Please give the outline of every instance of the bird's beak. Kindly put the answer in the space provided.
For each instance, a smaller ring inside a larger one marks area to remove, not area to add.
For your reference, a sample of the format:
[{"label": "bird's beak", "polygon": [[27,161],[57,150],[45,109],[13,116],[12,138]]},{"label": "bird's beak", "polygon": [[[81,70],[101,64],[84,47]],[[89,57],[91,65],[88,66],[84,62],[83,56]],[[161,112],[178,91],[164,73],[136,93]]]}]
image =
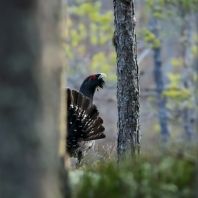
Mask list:
[{"label": "bird's beak", "polygon": [[107,77],[106,76],[106,74],[102,73],[101,73],[99,77],[98,78],[98,79],[103,78]]}]

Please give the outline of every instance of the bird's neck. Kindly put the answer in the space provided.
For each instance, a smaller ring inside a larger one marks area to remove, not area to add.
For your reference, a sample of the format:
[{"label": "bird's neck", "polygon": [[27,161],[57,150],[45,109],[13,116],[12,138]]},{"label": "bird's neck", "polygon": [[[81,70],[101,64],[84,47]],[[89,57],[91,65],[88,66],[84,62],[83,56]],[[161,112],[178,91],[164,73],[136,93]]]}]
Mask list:
[{"label": "bird's neck", "polygon": [[91,102],[92,105],[93,102],[93,98],[95,91],[95,89],[86,87],[82,85],[81,86],[79,92],[80,92],[85,96],[89,98]]}]

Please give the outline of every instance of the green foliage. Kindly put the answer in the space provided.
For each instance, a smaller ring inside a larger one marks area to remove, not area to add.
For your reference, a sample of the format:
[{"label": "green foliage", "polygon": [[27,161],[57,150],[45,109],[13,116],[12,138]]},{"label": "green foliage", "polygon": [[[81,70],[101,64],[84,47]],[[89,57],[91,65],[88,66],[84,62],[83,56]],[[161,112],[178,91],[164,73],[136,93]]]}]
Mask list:
[{"label": "green foliage", "polygon": [[154,17],[158,18],[159,19],[163,19],[163,12],[162,11],[163,7],[162,3],[158,5],[154,4],[155,6],[153,8],[154,13]]},{"label": "green foliage", "polygon": [[111,73],[111,69],[110,65],[116,65],[116,57],[115,53],[111,52],[107,58],[104,52],[100,52],[96,54],[92,57],[92,65],[91,70],[92,72],[100,70],[101,67],[103,72],[108,74],[108,79],[112,81],[115,81],[116,79],[116,75]]},{"label": "green foliage", "polygon": [[196,33],[193,37],[192,42],[193,40],[193,46],[192,44],[191,51],[192,55],[196,58],[198,58],[198,36]]},{"label": "green foliage", "polygon": [[146,198],[173,198],[187,198],[195,196],[195,178],[196,164],[194,158],[187,157],[182,154],[175,154],[174,156],[172,152],[168,153],[162,152],[161,154],[159,153],[152,156],[148,156],[143,155],[138,159],[129,160],[122,163],[118,165],[114,162],[103,163],[96,167],[89,169],[87,169],[81,177],[80,181],[75,187],[76,191],[75,189],[75,198],[101,198],[105,197],[122,198],[122,197],[129,198],[145,197]]},{"label": "green foliage", "polygon": [[172,65],[173,66],[177,67],[182,65],[182,64],[181,60],[176,58],[172,58],[170,61],[170,62]]},{"label": "green foliage", "polygon": [[194,56],[194,57],[198,57],[198,47],[194,45],[193,47],[192,45],[191,52]]},{"label": "green foliage", "polygon": [[[190,90],[188,89],[181,89],[180,86],[182,83],[181,74],[170,73],[168,76],[170,81],[169,85],[165,91],[163,92],[163,96],[164,96],[172,100],[173,103],[173,101],[177,102],[181,102],[180,103],[186,100],[189,100],[190,96]],[[174,59],[174,64],[176,61],[176,59]]]},{"label": "green foliage", "polygon": [[81,73],[82,72],[90,73],[91,72],[95,73],[100,72],[106,73],[108,75],[108,79],[115,79],[116,58],[114,48],[110,45],[112,40],[113,30],[113,12],[111,11],[101,12],[101,3],[96,1],[97,2],[90,2],[78,3],[78,5],[70,6],[68,10],[69,12],[68,20],[67,24],[68,24],[69,33],[66,33],[67,42],[66,46],[66,56],[69,57],[69,72],[76,70]]},{"label": "green foliage", "polygon": [[158,123],[154,125],[154,129],[156,132],[160,132],[160,125]]},{"label": "green foliage", "polygon": [[163,96],[167,97],[168,98],[176,101],[177,102],[182,102],[189,99],[190,95],[190,91],[188,89],[184,89],[182,90],[168,90],[163,92]]},{"label": "green foliage", "polygon": [[162,12],[154,12],[154,17],[159,18],[157,19],[162,19],[163,17],[163,16]]},{"label": "green foliage", "polygon": [[145,28],[142,28],[141,32],[140,33],[143,37],[146,43],[150,44],[153,48],[158,48],[162,45],[161,44],[158,38],[156,38],[156,37],[152,32]]},{"label": "green foliage", "polygon": [[166,6],[168,8],[177,8],[181,9],[179,11],[185,10],[185,12],[189,12],[196,11],[197,7],[196,7],[198,3],[198,0],[173,0],[175,1],[171,0],[148,0],[146,1],[149,7],[150,6],[153,10],[161,8],[162,9]]},{"label": "green foliage", "polygon": [[146,3],[151,9],[154,8],[155,4],[156,3],[152,0],[146,0]]}]

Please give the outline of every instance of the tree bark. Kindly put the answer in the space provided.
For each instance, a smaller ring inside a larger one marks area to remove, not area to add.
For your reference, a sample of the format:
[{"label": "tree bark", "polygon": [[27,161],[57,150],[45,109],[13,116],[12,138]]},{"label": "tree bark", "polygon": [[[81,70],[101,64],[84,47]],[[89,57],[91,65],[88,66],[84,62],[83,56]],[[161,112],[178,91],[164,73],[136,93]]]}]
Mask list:
[{"label": "tree bark", "polygon": [[45,198],[64,197],[60,190],[61,184],[60,175],[60,158],[58,154],[60,122],[61,80],[62,65],[60,55],[60,38],[58,34],[59,16],[60,1],[46,0],[1,0],[0,13],[0,57],[1,61],[0,68],[0,164],[0,194],[1,198],[20,198],[24,197],[29,198],[36,198],[40,197]]},{"label": "tree bark", "polygon": [[132,0],[123,1],[118,0],[114,0],[114,10],[115,22],[114,20],[115,27],[114,38],[113,40],[115,47],[117,55],[117,91],[118,113],[118,124],[117,122],[118,129],[117,152],[119,161],[122,156],[124,156],[129,153],[132,154],[136,153],[139,149],[140,140],[139,123],[139,74],[137,60],[137,50],[135,30],[135,24],[134,1]]},{"label": "tree bark", "polygon": [[[169,130],[168,130],[167,111],[166,104],[166,100],[162,95],[162,94],[164,90],[164,83],[162,69],[161,51],[161,47],[159,46],[155,47],[154,45],[153,50],[154,69],[153,73],[156,86],[156,96],[158,107],[158,115],[161,131],[161,138],[162,142],[166,142],[169,140],[170,136]],[[159,39],[158,22],[158,20],[153,16],[151,19],[151,26],[150,28],[153,33],[156,37],[156,39]]]}]

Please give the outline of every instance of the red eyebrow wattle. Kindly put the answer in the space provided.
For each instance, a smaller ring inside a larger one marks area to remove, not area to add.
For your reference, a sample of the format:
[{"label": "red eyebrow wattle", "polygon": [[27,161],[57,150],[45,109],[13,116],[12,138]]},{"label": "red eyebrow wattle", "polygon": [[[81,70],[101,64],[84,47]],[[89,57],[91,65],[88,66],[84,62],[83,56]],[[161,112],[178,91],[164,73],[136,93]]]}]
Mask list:
[{"label": "red eyebrow wattle", "polygon": [[89,80],[95,79],[96,77],[96,75],[91,75],[89,78]]}]

